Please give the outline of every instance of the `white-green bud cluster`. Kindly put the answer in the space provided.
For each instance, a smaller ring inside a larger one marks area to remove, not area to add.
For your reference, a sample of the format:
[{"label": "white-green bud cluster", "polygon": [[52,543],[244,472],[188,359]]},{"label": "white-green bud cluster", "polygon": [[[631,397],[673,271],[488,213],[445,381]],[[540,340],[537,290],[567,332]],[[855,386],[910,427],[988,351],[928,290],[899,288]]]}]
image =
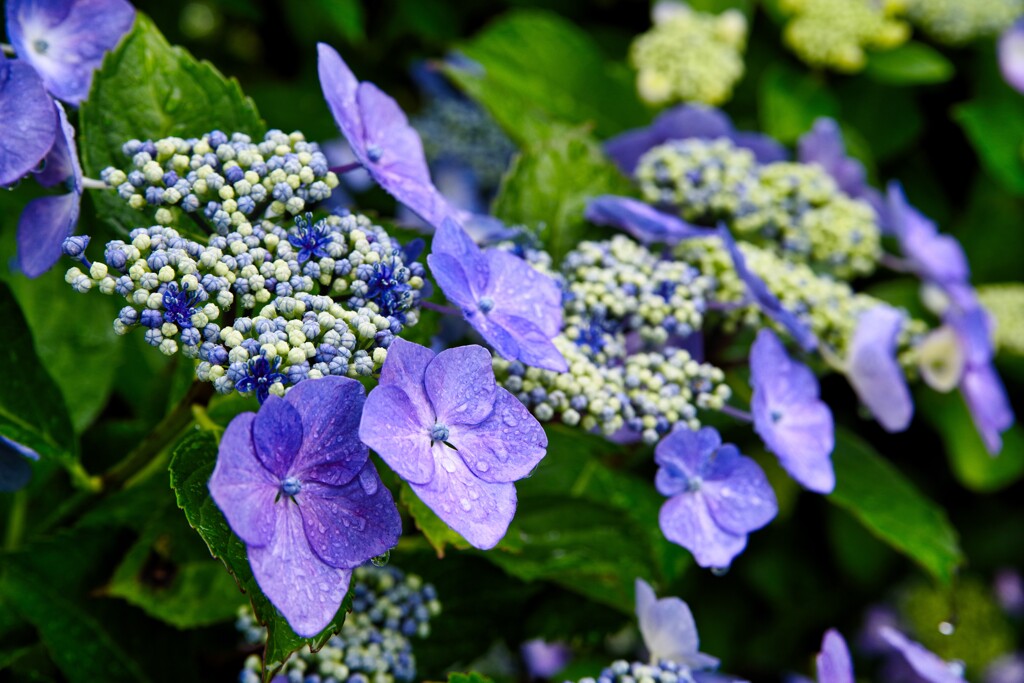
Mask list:
[{"label": "white-green bud cluster", "polygon": [[977,291],[980,300],[985,309],[992,315],[995,321],[994,332],[994,339],[997,349],[1018,356],[1024,356],[1024,283],[1015,282],[980,286]]},{"label": "white-green bud cluster", "polygon": [[[906,41],[910,34],[909,25],[895,17],[903,6],[903,0],[781,0],[781,9],[792,16],[784,29],[784,42],[802,60],[811,66],[828,68],[845,73],[854,73],[863,69],[867,61],[866,50],[884,50],[894,48]],[[948,0],[957,4],[974,4],[974,0]]]},{"label": "white-green bud cluster", "polygon": [[962,45],[977,39],[996,35],[1008,27],[1024,13],[1024,0],[905,0],[907,13],[911,21],[937,42],[953,46]]}]

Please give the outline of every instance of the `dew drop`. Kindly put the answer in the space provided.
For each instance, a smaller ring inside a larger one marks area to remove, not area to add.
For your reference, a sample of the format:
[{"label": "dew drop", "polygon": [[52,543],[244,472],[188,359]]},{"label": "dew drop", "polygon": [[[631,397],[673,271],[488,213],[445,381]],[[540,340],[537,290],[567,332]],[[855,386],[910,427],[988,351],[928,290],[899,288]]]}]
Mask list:
[{"label": "dew drop", "polygon": [[477,470],[481,472],[486,472],[490,469],[489,465],[486,461],[480,460],[475,465]]},{"label": "dew drop", "polygon": [[724,576],[728,573],[730,567],[715,567],[711,569],[711,573],[715,576],[719,577]]},{"label": "dew drop", "polygon": [[386,550],[383,554],[371,558],[371,562],[374,566],[379,567],[383,567],[387,565],[389,561],[390,557],[390,550]]},{"label": "dew drop", "polygon": [[466,498],[463,498],[459,501],[463,511],[468,512],[471,510],[472,506],[470,500]]},{"label": "dew drop", "polygon": [[503,414],[502,418],[505,424],[511,427],[514,427],[518,425],[518,419],[515,414],[511,411],[507,411]]},{"label": "dew drop", "polygon": [[378,486],[378,481],[371,468],[366,468],[360,472],[360,482],[364,491],[367,496],[372,496],[376,493]]},{"label": "dew drop", "polygon": [[953,635],[956,630],[956,628],[954,624],[948,621],[943,621],[938,624],[938,630],[942,635],[949,636]]},{"label": "dew drop", "polygon": [[449,473],[454,473],[456,469],[455,463],[448,458],[444,458],[442,461],[442,465],[445,470]]}]

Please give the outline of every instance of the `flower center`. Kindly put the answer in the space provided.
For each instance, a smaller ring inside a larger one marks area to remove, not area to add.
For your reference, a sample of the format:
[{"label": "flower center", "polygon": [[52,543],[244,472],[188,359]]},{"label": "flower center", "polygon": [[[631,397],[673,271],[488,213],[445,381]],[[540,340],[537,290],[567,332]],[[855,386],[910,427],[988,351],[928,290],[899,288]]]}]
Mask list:
[{"label": "flower center", "polygon": [[163,294],[164,320],[185,329],[193,326],[191,320],[196,311],[196,305],[199,301],[199,293],[177,288],[177,284],[172,282],[168,285]]},{"label": "flower center", "polygon": [[448,440],[449,436],[449,428],[444,424],[437,421],[430,431],[432,442],[444,442]]},{"label": "flower center", "polygon": [[492,298],[486,296],[481,298],[478,302],[478,308],[482,313],[486,314],[493,310],[495,304]]},{"label": "flower center", "polygon": [[687,480],[686,491],[691,493],[699,491],[702,487],[703,481],[702,477],[698,476],[693,476]]},{"label": "flower center", "polygon": [[770,413],[770,418],[773,424],[777,424],[781,420],[783,416],[782,412],[773,409]]},{"label": "flower center", "polygon": [[381,148],[378,145],[372,144],[368,145],[366,149],[367,155],[371,162],[377,163],[381,158],[383,153]]},{"label": "flower center", "polygon": [[38,39],[33,42],[33,47],[36,52],[40,54],[44,54],[48,51],[49,45],[47,41],[42,39]]},{"label": "flower center", "polygon": [[281,490],[284,495],[291,497],[293,497],[301,491],[301,482],[296,477],[290,476],[281,482]]}]

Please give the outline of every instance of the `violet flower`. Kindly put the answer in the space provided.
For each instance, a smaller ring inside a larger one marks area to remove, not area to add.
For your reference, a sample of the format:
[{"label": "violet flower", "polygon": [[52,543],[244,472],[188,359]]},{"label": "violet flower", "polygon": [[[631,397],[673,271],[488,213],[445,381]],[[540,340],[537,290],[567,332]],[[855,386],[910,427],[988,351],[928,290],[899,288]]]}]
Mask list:
[{"label": "violet flower", "polygon": [[632,198],[608,195],[603,195],[590,200],[585,211],[585,218],[594,224],[612,226],[623,230],[644,244],[661,243],[672,245],[689,238],[708,234],[710,230],[692,225],[675,216],[662,212],[646,203]]},{"label": "violet flower", "polygon": [[522,259],[508,252],[492,248],[481,250],[461,226],[449,218],[442,223],[435,236],[427,261],[437,283],[450,301],[460,307],[465,318],[498,353],[509,360],[518,360],[528,365],[560,372],[568,371],[568,364],[551,340],[562,330],[561,292],[553,279],[539,272]]},{"label": "violet flower", "polygon": [[58,126],[58,115],[41,79],[30,65],[20,60],[8,60],[0,52],[0,121],[4,122],[5,130],[18,131],[18,135],[0,135],[0,187],[12,184],[36,168],[53,145]]},{"label": "violet flower", "polygon": [[635,582],[636,592],[636,613],[641,633],[651,661],[656,662],[665,660],[694,669],[716,669],[720,661],[716,658],[699,652],[699,640],[694,619],[687,603],[676,597],[658,599],[651,586],[638,577]]},{"label": "violet flower", "polygon": [[854,674],[850,652],[844,639],[836,630],[830,629],[824,634],[820,653],[816,656],[817,683],[854,683]]},{"label": "violet flower", "polygon": [[236,534],[245,542],[253,574],[262,591],[299,636],[312,637],[324,629],[338,610],[350,584],[351,569],[395,546],[401,531],[401,519],[390,493],[381,481],[356,431],[364,402],[364,388],[358,381],[341,376],[302,381],[283,398],[269,396],[257,413],[242,413],[229,424],[220,444],[217,462],[209,483],[210,494]]},{"label": "violet flower", "polygon": [[903,634],[895,629],[884,625],[879,631],[879,635],[884,640],[902,656],[906,662],[923,683],[964,683],[962,669],[956,665],[948,663],[916,642],[910,640]]},{"label": "violet flower", "polygon": [[381,187],[435,228],[454,211],[432,183],[419,135],[409,124],[405,114],[394,100],[371,83],[358,81],[336,50],[321,42],[318,46],[318,72],[323,93],[338,126],[360,163]]},{"label": "violet flower", "polygon": [[862,313],[858,320],[846,359],[846,374],[851,385],[864,405],[868,408],[879,423],[889,432],[898,432],[907,429],[913,415],[913,404],[903,371],[896,357],[897,342],[904,318],[903,313],[887,305],[881,304]]},{"label": "violet flower", "polygon": [[123,35],[131,29],[135,16],[135,9],[125,0],[9,0],[6,4],[6,21],[9,38],[17,54],[34,68],[51,94],[56,98],[76,106],[88,96],[93,73],[100,65],[106,52],[116,46]]},{"label": "violet flower", "polygon": [[0,492],[6,493],[17,491],[26,485],[31,478],[32,469],[28,462],[29,460],[38,461],[40,457],[38,453],[32,449],[6,437],[0,436]]},{"label": "violet flower", "polygon": [[998,43],[998,51],[999,65],[1005,81],[1018,92],[1024,93],[1024,17],[1022,17],[1003,32]]},{"label": "violet flower", "polygon": [[887,204],[887,223],[899,241],[903,253],[909,267],[923,280],[947,290],[952,287],[967,286],[970,273],[966,257],[959,242],[953,236],[940,234],[935,224],[907,202],[902,187],[896,180],[888,185]]},{"label": "violet flower", "polygon": [[17,238],[19,267],[25,275],[31,278],[37,277],[50,269],[61,257],[63,241],[72,235],[78,220],[83,189],[83,174],[79,163],[75,141],[75,130],[69,123],[63,107],[60,103],[54,101],[60,124],[60,131],[45,159],[43,170],[36,175],[36,180],[46,188],[64,184],[70,192],[59,195],[48,195],[32,200],[25,208],[19,220]]},{"label": "violet flower", "polygon": [[811,129],[798,140],[798,160],[805,164],[818,164],[834,179],[840,190],[850,197],[866,201],[875,209],[881,219],[884,215],[882,196],[880,192],[867,183],[865,170],[862,163],[846,154],[846,149],[842,133],[836,121],[830,118],[818,118]]},{"label": "violet flower", "polygon": [[680,105],[661,113],[649,127],[627,131],[605,142],[605,151],[625,174],[632,175],[640,158],[650,149],[671,140],[694,138],[708,139],[729,138],[736,146],[751,149],[759,163],[770,163],[787,159],[788,155],[784,147],[770,137],[762,134],[736,131],[727,115],[717,109],[700,105]]},{"label": "violet flower", "polygon": [[655,448],[655,459],[659,466],[655,481],[657,491],[670,498],[660,509],[659,526],[667,539],[690,550],[701,567],[725,568],[745,547],[749,533],[766,525],[778,513],[776,498],[763,471],[753,460],[740,454],[737,448],[730,444],[722,445],[720,435],[712,428],[706,427],[696,432],[679,428],[664,438]]},{"label": "violet flower", "polygon": [[753,389],[751,404],[755,429],[764,441],[767,448],[777,456],[784,469],[803,486],[818,493],[829,493],[835,488],[835,477],[830,456],[834,447],[834,425],[832,415],[828,407],[819,397],[819,385],[816,377],[808,367],[790,359],[777,336],[768,329],[761,329],[750,352],[751,385]]},{"label": "violet flower", "polygon": [[436,355],[425,347],[396,338],[389,348],[378,386],[369,393],[359,429],[359,437],[410,485],[414,493],[446,523],[476,548],[490,549],[504,536],[517,508],[514,482],[528,475],[546,453],[547,438],[537,419],[510,392],[497,386],[488,350],[476,345],[448,349]]},{"label": "violet flower", "polygon": [[565,668],[572,659],[572,650],[565,642],[548,642],[538,638],[523,643],[520,648],[520,652],[524,661],[527,672],[530,678],[551,679]]}]

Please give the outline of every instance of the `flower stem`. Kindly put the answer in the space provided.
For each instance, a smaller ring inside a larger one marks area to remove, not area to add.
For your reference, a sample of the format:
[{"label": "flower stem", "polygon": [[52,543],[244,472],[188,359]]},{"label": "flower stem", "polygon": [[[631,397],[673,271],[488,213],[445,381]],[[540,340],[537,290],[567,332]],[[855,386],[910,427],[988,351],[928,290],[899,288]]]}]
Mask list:
[{"label": "flower stem", "polygon": [[83,177],[81,181],[83,189],[107,190],[112,189],[107,183],[101,180],[97,180],[92,178]]},{"label": "flower stem", "polygon": [[23,533],[28,501],[28,493],[24,488],[14,493],[10,510],[4,544],[4,550],[9,551],[16,550],[19,545]]},{"label": "flower stem", "polygon": [[754,421],[751,413],[726,404],[721,407],[721,412],[741,421],[751,423]]},{"label": "flower stem", "polygon": [[330,172],[334,172],[337,176],[343,174],[362,168],[362,164],[357,161],[351,163],[333,167],[329,169]]},{"label": "flower stem", "polygon": [[460,317],[463,315],[455,308],[434,303],[429,301],[422,301],[421,306],[426,309],[435,311],[450,316]]}]

